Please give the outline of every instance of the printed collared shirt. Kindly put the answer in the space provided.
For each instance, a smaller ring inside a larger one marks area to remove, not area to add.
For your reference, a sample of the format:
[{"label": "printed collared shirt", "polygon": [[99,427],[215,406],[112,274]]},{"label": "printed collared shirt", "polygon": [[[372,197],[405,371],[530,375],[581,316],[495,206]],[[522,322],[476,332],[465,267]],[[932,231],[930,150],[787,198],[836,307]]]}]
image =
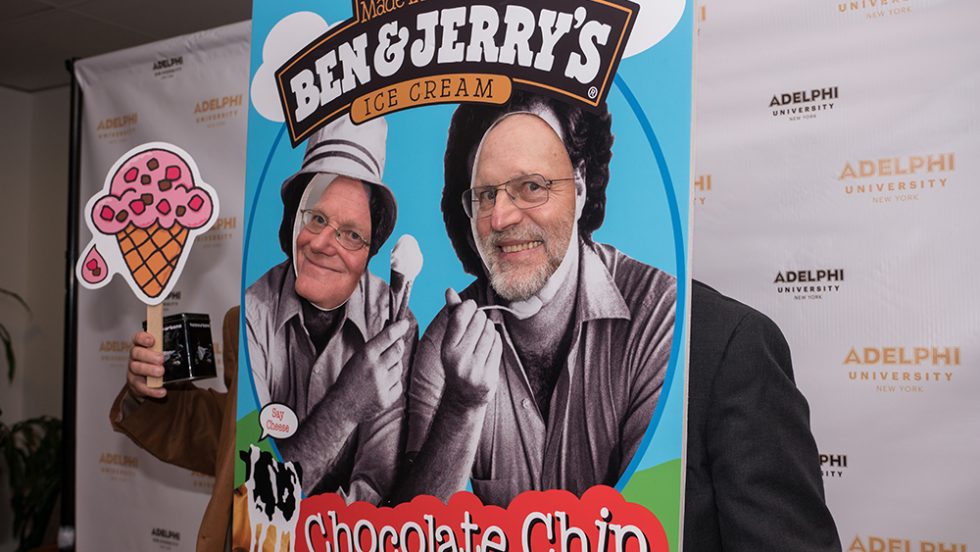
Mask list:
[{"label": "printed collared shirt", "polygon": [[[637,261],[608,245],[580,243],[580,259],[572,344],[552,396],[547,424],[541,414],[499,310],[487,312],[504,342],[499,384],[486,413],[471,476],[472,489],[485,503],[506,506],[515,495],[527,490],[565,489],[578,494],[597,484],[615,485],[637,451],[652,418],[663,385],[672,344],[675,315],[676,278]],[[408,452],[420,451],[443,391],[445,379],[439,351],[449,318],[444,308],[425,331],[416,354],[409,392]],[[492,290],[475,282],[460,295],[484,305],[493,300]]]},{"label": "printed collared shirt", "polygon": [[[337,380],[346,362],[372,338],[382,331],[389,321],[391,300],[389,287],[383,280],[365,271],[351,297],[343,307],[343,317],[323,351],[318,356],[304,324],[301,301],[294,291],[295,278],[290,261],[274,267],[246,290],[246,329],[252,373],[259,402],[263,405],[273,402],[287,405],[295,411],[300,425],[314,410]],[[350,502],[362,500],[376,504],[386,497],[394,478],[404,420],[405,401],[403,396],[391,407],[372,419],[360,423],[345,444],[333,470],[311,487],[304,482],[304,489],[313,489],[314,493],[339,491]],[[409,312],[412,324],[403,360],[403,374],[406,379],[417,334],[417,324]],[[316,442],[300,444],[306,449],[318,447]]]}]

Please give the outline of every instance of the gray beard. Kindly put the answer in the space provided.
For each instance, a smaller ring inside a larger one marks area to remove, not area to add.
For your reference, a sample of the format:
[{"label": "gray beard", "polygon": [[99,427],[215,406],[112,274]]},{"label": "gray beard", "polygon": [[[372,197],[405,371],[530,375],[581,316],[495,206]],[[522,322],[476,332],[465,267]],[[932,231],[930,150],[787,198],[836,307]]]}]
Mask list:
[{"label": "gray beard", "polygon": [[547,264],[543,264],[528,277],[518,279],[510,276],[491,265],[489,269],[490,275],[490,283],[497,295],[511,302],[525,301],[539,292],[547,282],[549,277],[557,270],[560,260],[556,263],[550,260]]}]

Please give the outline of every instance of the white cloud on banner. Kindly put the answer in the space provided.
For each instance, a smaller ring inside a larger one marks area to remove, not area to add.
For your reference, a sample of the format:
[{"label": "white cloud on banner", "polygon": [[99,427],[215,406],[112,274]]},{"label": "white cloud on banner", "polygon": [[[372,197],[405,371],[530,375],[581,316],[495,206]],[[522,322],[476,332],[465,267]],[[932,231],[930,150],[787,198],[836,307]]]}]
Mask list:
[{"label": "white cloud on banner", "polygon": [[252,102],[258,113],[268,120],[276,122],[285,122],[275,80],[275,71],[291,57],[329,29],[330,25],[318,14],[311,12],[296,12],[280,20],[268,34],[262,50],[262,64],[256,72],[251,85],[250,93]]},{"label": "white cloud on banner", "polygon": [[633,0],[640,5],[639,13],[626,46],[623,57],[626,58],[641,53],[655,45],[668,35],[679,22],[684,11],[686,0]]}]

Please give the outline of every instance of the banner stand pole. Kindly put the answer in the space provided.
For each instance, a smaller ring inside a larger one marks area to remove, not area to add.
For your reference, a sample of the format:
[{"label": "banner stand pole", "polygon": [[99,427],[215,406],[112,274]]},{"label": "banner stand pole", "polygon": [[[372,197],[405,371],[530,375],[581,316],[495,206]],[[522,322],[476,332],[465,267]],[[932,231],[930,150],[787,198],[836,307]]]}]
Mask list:
[{"label": "banner stand pole", "polygon": [[76,451],[77,323],[77,284],[74,270],[78,254],[78,229],[79,213],[82,94],[74,69],[76,58],[66,60],[66,68],[71,75],[70,92],[70,122],[68,180],[68,205],[65,277],[65,298],[63,370],[62,437],[62,464],[61,507],[58,537],[58,549],[64,551],[73,551],[75,547],[75,455]]}]

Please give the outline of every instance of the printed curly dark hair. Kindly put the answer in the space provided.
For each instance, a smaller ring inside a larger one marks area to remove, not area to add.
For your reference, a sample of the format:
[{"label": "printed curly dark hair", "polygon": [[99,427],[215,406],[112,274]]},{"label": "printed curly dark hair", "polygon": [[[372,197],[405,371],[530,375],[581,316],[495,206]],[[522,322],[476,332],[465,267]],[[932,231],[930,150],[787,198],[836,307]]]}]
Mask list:
[{"label": "printed curly dark hair", "polygon": [[[315,173],[298,175],[281,190],[281,196],[283,203],[283,215],[279,230],[279,240],[281,248],[288,258],[292,259],[292,234],[295,217],[304,191]],[[380,194],[375,192],[372,184],[369,204],[371,223],[371,243],[369,247],[369,260],[377,253],[393,229],[393,218],[389,212],[389,206],[382,199]]]},{"label": "printed curly dark hair", "polygon": [[583,175],[586,183],[587,201],[578,225],[581,238],[591,244],[591,234],[603,224],[612,144],[611,117],[604,102],[596,112],[546,96],[515,90],[507,103],[499,106],[464,104],[457,108],[451,120],[444,160],[445,180],[441,205],[446,229],[454,249],[466,272],[479,278],[484,278],[483,264],[472,240],[469,219],[462,208],[461,195],[470,186],[475,150],[489,127],[504,114],[519,111],[531,111],[541,106],[548,107],[556,115],[565,138],[565,145],[574,168]]}]

